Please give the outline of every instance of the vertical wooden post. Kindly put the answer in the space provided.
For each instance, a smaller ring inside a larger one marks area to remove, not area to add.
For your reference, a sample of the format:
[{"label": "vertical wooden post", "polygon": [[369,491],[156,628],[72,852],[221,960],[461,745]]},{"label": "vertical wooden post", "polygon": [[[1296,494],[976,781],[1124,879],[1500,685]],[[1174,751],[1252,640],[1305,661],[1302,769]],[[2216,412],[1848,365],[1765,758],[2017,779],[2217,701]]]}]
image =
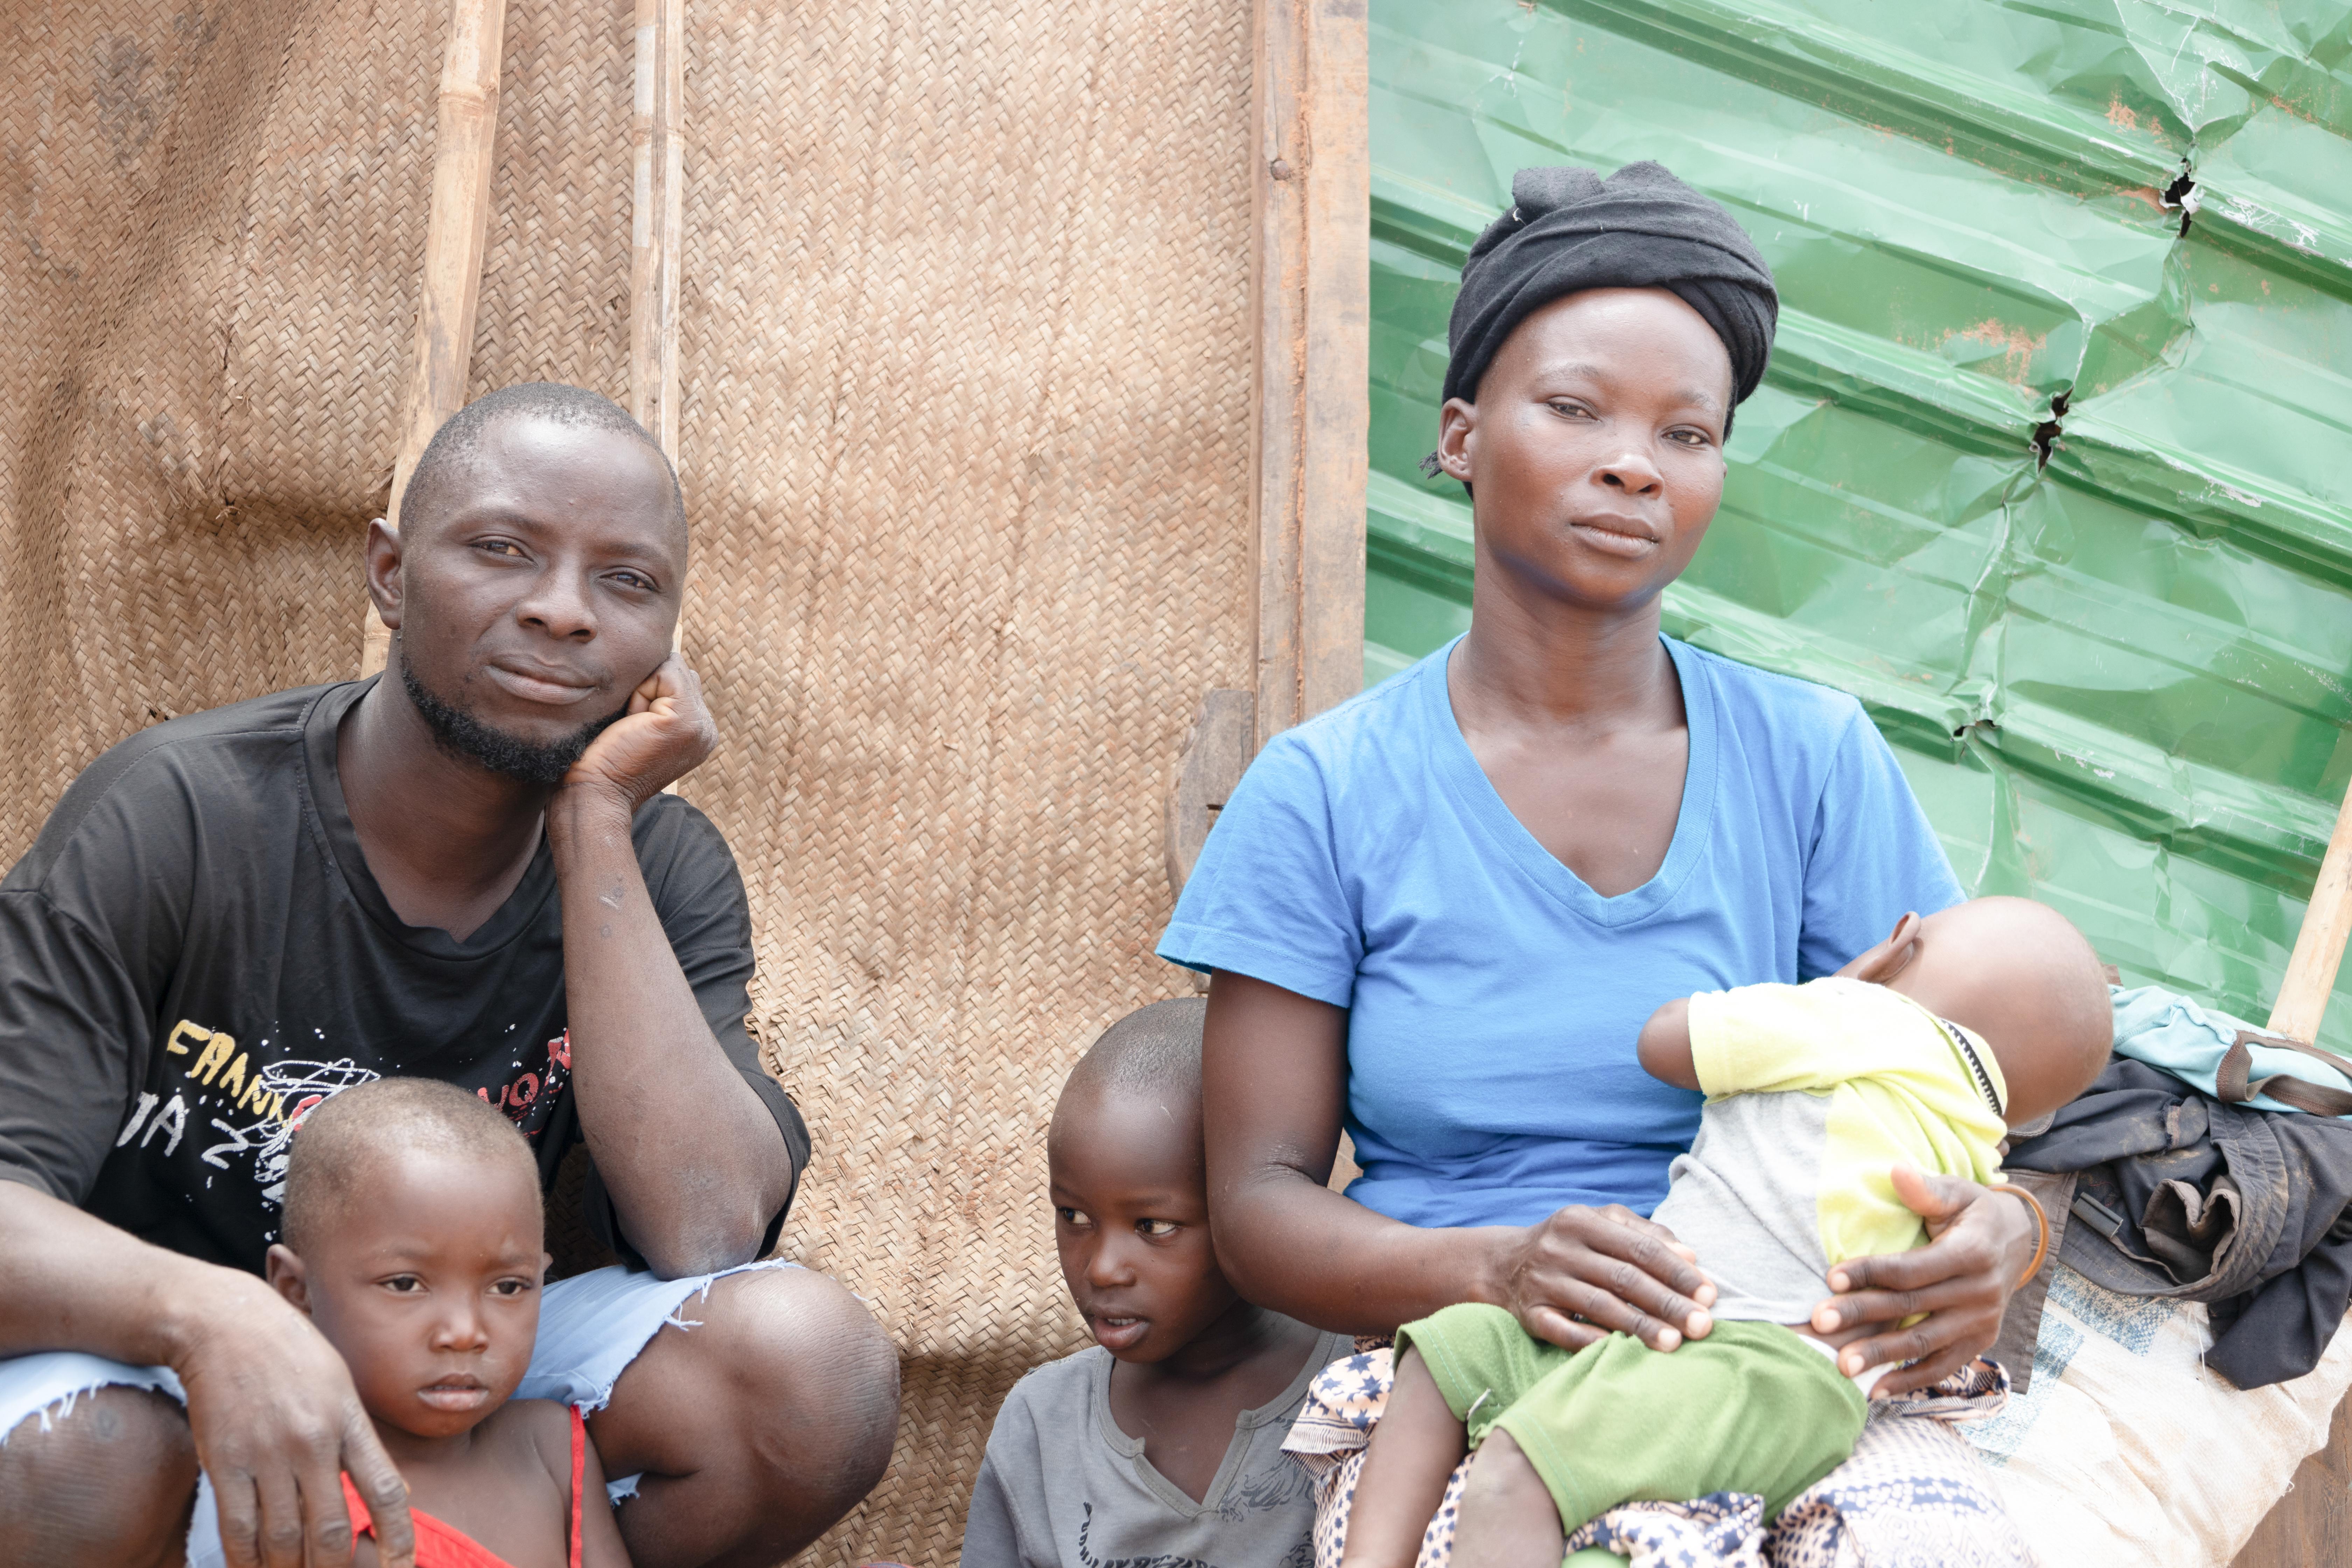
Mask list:
[{"label": "vertical wooden post", "polygon": [[[632,227],[630,412],[654,437],[675,468],[678,461],[679,399],[678,321],[683,229],[683,0],[635,0],[635,103],[632,125],[634,205]],[[686,613],[682,584],[680,611],[673,630],[673,651],[683,650]],[[676,780],[664,792],[677,793]]]},{"label": "vertical wooden post", "polygon": [[[2338,1404],[2326,1447],[2304,1459],[2286,1496],[2275,1505],[2235,1558],[2233,1568],[2299,1568],[2300,1564],[2345,1562],[2352,1543],[2352,1435],[2351,1405]],[[2352,927],[2352,789],[2347,789],[2267,1026],[2268,1031],[2315,1045]]]},{"label": "vertical wooden post", "polygon": [[[432,434],[465,400],[488,218],[506,0],[454,0],[449,39],[439,83],[432,185],[421,296],[386,521],[397,530],[401,494]],[[366,617],[361,669],[363,675],[384,668],[390,635],[370,605]]]},{"label": "vertical wooden post", "polygon": [[683,0],[636,0],[635,104],[632,130],[635,201],[632,235],[630,407],[632,415],[653,434],[674,464],[678,457],[678,315],[682,241]]},{"label": "vertical wooden post", "polygon": [[1254,285],[1257,337],[1253,441],[1256,609],[1256,739],[1258,742],[1357,691],[1361,680],[1368,424],[1369,232],[1368,47],[1365,0],[1257,0],[1253,123]]},{"label": "vertical wooden post", "polygon": [[2352,791],[2348,791],[2340,810],[2284,976],[2267,1026],[2270,1032],[2315,1044],[2343,956],[2347,933],[2352,933]]}]

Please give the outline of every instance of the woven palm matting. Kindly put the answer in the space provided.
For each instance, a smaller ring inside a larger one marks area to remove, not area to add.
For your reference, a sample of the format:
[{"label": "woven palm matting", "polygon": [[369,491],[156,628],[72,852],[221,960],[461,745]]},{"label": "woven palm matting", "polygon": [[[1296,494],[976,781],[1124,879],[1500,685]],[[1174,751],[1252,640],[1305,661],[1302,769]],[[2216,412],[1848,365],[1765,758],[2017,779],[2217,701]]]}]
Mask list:
[{"label": "woven palm matting", "polygon": [[[1168,908],[1158,804],[1185,727],[1207,688],[1250,685],[1248,98],[1251,37],[1247,0],[948,0],[798,5],[689,0],[682,465],[697,534],[686,643],[718,710],[722,750],[683,787],[728,833],[749,882],[760,943],[756,1030],[812,1122],[818,1150],[785,1245],[869,1300],[905,1353],[906,1409],[890,1476],[812,1559],[952,1562],[966,1495],[996,1403],[1020,1372],[1078,1342],[1052,1258],[1042,1134],[1058,1079],[1089,1037],[1128,1007],[1186,988],[1150,951]],[[14,721],[0,760],[0,851],[14,859],[75,772],[112,742],[158,719],[353,670],[361,649],[361,537],[387,493],[425,230],[443,0],[23,0],[6,8],[0,122],[0,682]],[[628,0],[513,0],[507,30],[493,211],[471,374],[476,391],[542,375],[625,395],[630,22]]]}]

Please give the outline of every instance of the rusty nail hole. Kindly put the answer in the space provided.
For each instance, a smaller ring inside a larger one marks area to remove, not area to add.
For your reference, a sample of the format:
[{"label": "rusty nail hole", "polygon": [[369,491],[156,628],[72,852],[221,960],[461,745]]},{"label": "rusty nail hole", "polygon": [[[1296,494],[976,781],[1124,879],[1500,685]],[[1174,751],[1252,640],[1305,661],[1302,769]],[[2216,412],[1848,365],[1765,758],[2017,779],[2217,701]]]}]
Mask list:
[{"label": "rusty nail hole", "polygon": [[1292,171],[1286,161],[1281,158],[1276,158],[1269,164],[1269,172],[1274,179],[1286,182],[1291,178]]}]

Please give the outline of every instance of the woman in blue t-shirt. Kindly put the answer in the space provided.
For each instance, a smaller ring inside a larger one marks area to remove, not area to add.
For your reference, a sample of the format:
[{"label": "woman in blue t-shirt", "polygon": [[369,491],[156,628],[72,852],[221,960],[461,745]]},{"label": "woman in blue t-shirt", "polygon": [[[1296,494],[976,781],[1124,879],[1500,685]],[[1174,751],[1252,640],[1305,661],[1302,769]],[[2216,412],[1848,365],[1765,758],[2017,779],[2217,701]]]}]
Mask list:
[{"label": "woman in blue t-shirt", "polygon": [[[1759,383],[1778,308],[1765,263],[1727,213],[1654,164],[1634,164],[1602,183],[1581,170],[1526,170],[1514,184],[1515,206],[1473,249],[1454,317],[1437,467],[1472,489],[1476,541],[1472,630],[1407,672],[1269,742],[1220,816],[1159,951],[1212,974],[1204,1079],[1212,1205],[1221,1262],[1251,1299],[1325,1329],[1379,1331],[1465,1300],[1507,1305],[1534,1335],[1573,1348],[1618,1329],[1665,1350],[1706,1331],[1711,1286],[1646,1216],[1697,1127],[1700,1096],[1649,1079],[1634,1058],[1640,1024],[1661,1001],[1698,991],[1826,974],[1886,934],[1906,911],[1933,912],[1963,896],[1885,742],[1850,696],[1751,669],[1661,637],[1659,595],[1688,564],[1719,504],[1732,407]],[[1911,1360],[1878,1383],[1882,1394],[1930,1385],[1990,1347],[2036,1231],[2026,1207],[1941,1178],[1905,1194],[1938,1237],[1916,1252],[1846,1266],[1851,1290],[1832,1302],[1849,1370]],[[1365,1173],[1342,1196],[1325,1188],[1344,1121]]]}]

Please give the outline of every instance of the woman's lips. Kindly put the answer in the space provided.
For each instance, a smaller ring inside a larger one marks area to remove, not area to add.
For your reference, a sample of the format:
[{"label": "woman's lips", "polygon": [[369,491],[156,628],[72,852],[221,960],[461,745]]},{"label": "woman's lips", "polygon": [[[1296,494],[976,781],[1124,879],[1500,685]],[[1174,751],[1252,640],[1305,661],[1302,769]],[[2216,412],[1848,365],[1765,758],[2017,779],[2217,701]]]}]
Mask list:
[{"label": "woman's lips", "polygon": [[1148,1319],[1097,1314],[1087,1321],[1098,1343],[1114,1353],[1135,1345],[1148,1333],[1150,1326]]},{"label": "woman's lips", "polygon": [[1570,521],[1570,531],[1589,545],[1608,553],[1628,558],[1641,556],[1657,549],[1659,542],[1656,535],[1641,525],[1615,519]]}]

